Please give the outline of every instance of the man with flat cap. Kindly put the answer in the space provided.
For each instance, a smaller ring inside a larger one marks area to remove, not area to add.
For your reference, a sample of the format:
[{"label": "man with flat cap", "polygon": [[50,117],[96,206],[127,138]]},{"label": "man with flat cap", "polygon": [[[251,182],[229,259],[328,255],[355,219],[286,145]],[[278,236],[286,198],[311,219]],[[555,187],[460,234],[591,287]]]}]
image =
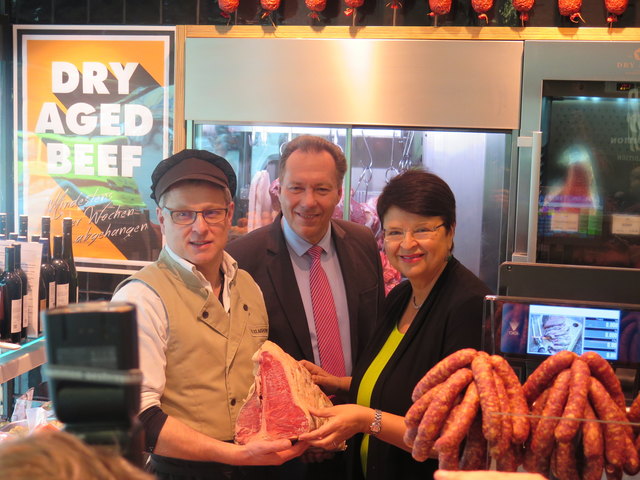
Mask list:
[{"label": "man with flat cap", "polygon": [[228,162],[220,156],[201,150],[184,150],[158,163],[152,175],[152,197],[157,203],[157,215],[166,243],[157,260],[125,280],[117,288],[112,301],[129,301],[137,306],[140,364],[143,373],[140,418],[146,432],[146,449],[151,452],[149,469],[160,479],[242,479],[259,478],[259,470],[239,465],[276,465],[301,454],[306,446],[302,444],[291,445],[290,441],[256,442],[243,446],[233,444],[234,424],[243,401],[253,381],[251,357],[268,336],[268,320],[262,293],[249,274],[239,269],[231,256],[224,251],[233,215],[236,176]]}]

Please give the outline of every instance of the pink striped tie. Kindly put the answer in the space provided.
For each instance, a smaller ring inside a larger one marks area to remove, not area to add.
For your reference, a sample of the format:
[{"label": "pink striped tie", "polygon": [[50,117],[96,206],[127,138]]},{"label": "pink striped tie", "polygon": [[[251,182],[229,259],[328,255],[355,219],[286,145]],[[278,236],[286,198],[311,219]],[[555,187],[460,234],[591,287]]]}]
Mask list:
[{"label": "pink striped tie", "polygon": [[327,372],[337,376],[346,376],[344,359],[335,305],[327,275],[321,265],[320,258],[323,250],[321,246],[315,245],[306,252],[313,258],[310,269],[310,286],[312,305],[321,365]]}]

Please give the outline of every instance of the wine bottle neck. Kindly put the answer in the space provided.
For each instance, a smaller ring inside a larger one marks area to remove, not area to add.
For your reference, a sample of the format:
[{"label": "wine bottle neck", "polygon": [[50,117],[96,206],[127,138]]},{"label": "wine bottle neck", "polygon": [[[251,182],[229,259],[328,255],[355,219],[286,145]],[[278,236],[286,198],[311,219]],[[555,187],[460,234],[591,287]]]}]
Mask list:
[{"label": "wine bottle neck", "polygon": [[13,272],[15,268],[15,253],[11,247],[9,247],[5,249],[5,270],[8,272]]},{"label": "wine bottle neck", "polygon": [[41,239],[40,242],[42,244],[42,248],[41,263],[50,263],[50,244],[47,237],[47,239]]},{"label": "wine bottle neck", "polygon": [[54,242],[53,255],[54,259],[57,258],[62,258],[62,238],[58,236],[57,236],[55,237],[54,238]]}]

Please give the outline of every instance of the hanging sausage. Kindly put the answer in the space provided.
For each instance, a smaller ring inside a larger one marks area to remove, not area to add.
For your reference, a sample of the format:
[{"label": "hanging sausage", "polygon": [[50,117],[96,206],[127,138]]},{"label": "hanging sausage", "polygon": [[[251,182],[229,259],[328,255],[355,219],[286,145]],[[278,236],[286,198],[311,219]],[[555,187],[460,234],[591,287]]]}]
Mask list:
[{"label": "hanging sausage", "polygon": [[610,26],[618,20],[617,16],[623,14],[626,9],[628,5],[628,0],[605,0],[605,7],[607,11],[607,22]]},{"label": "hanging sausage", "polygon": [[318,20],[320,19],[319,13],[325,10],[326,4],[326,0],[305,0],[305,4],[312,12],[308,15],[312,18]]},{"label": "hanging sausage", "polygon": [[346,16],[352,16],[353,14],[353,22],[355,23],[356,16],[357,12],[357,8],[361,7],[364,3],[364,0],[345,0],[345,4],[347,8],[343,11]]},{"label": "hanging sausage", "polygon": [[471,0],[471,4],[474,11],[478,14],[478,18],[485,21],[488,25],[488,17],[486,13],[492,8],[493,4],[493,0]]},{"label": "hanging sausage", "polygon": [[280,4],[280,0],[260,0],[260,4],[263,10],[261,17],[263,19],[270,17],[273,25],[276,26],[271,15],[274,12],[279,8]]},{"label": "hanging sausage", "polygon": [[568,16],[571,22],[577,23],[580,21],[585,22],[583,18],[580,13],[582,5],[582,0],[558,0],[558,5],[559,11],[562,16]]},{"label": "hanging sausage", "polygon": [[529,13],[532,8],[534,4],[534,0],[512,0],[513,5],[516,11],[519,11],[521,23],[524,27],[524,25],[529,19]]},{"label": "hanging sausage", "polygon": [[449,13],[451,9],[451,0],[429,0],[429,7],[431,11],[428,16],[432,16],[445,15]]},{"label": "hanging sausage", "polygon": [[231,14],[237,11],[239,4],[239,0],[218,0],[218,4],[221,11],[221,15],[225,18],[230,18]]}]

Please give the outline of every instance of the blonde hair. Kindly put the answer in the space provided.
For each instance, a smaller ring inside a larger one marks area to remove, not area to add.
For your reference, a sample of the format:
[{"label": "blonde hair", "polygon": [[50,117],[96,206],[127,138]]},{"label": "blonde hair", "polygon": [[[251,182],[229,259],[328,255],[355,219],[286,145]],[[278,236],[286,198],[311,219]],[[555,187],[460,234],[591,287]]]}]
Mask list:
[{"label": "blonde hair", "polygon": [[156,478],[132,465],[119,455],[110,450],[98,447],[91,447],[72,435],[61,431],[40,431],[23,438],[6,440],[0,444],[0,475],[4,478],[15,480],[149,480]]}]

